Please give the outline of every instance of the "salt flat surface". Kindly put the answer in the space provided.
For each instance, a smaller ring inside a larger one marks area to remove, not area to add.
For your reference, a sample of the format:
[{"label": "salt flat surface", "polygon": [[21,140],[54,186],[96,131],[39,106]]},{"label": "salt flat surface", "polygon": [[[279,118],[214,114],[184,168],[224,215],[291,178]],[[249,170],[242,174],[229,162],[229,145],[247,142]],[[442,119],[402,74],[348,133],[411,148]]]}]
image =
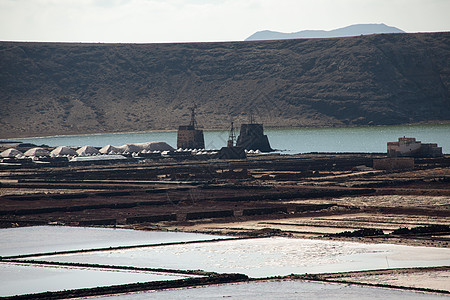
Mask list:
[{"label": "salt flat surface", "polygon": [[55,226],[37,226],[33,227],[27,227],[0,229],[0,256],[7,256],[71,250],[88,249],[110,247],[146,244],[155,244],[164,243],[215,239],[224,237],[201,234],[176,232],[141,231],[124,229],[100,228],[77,227]]},{"label": "salt flat surface", "polygon": [[339,272],[393,268],[441,266],[450,265],[450,249],[446,248],[417,247],[400,245],[378,244],[368,244],[339,241],[328,241],[275,237],[244,240],[232,240],[209,243],[182,245],[175,245],[100,252],[37,257],[36,259],[43,260],[67,262],[94,263],[113,265],[192,270],[197,269],[222,273],[242,273],[256,278],[294,274]]},{"label": "salt flat surface", "polygon": [[450,271],[437,271],[415,272],[408,272],[406,273],[398,272],[387,274],[366,275],[347,277],[339,277],[339,280],[354,281],[373,284],[384,284],[394,286],[402,286],[420,288],[426,288],[430,289],[450,291]]},{"label": "salt flat surface", "polygon": [[353,285],[324,283],[300,281],[265,281],[261,282],[256,282],[216,285],[204,287],[188,288],[117,295],[101,297],[95,297],[95,299],[116,299],[120,300],[159,299],[222,299],[226,298],[237,299],[255,300],[268,299],[316,299],[320,300],[327,299],[344,299],[348,300],[373,299],[393,300],[402,299],[416,300],[429,299],[448,299],[448,296],[429,293],[423,293],[382,288],[366,287]]},{"label": "salt flat surface", "polygon": [[143,282],[165,280],[173,280],[187,278],[188,276],[173,274],[145,272],[131,271],[82,268],[55,266],[21,265],[22,264],[0,262],[0,296],[8,296],[51,291],[58,291],[66,289],[73,289],[124,284],[139,282]]}]

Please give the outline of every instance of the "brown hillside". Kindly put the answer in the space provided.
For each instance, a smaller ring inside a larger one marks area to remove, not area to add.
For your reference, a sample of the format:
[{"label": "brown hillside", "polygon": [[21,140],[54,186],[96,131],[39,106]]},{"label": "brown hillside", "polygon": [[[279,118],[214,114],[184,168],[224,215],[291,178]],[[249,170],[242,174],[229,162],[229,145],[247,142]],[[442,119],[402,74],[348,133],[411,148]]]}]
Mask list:
[{"label": "brown hillside", "polygon": [[156,44],[89,44],[0,42],[0,138],[42,135],[174,129],[179,125],[190,121],[188,107],[194,102],[198,105],[198,122],[205,128],[227,128],[231,117],[238,123],[247,119],[247,114],[251,111],[268,127],[334,126],[399,124],[450,120],[450,32],[423,34],[387,34],[346,38],[214,43]]}]

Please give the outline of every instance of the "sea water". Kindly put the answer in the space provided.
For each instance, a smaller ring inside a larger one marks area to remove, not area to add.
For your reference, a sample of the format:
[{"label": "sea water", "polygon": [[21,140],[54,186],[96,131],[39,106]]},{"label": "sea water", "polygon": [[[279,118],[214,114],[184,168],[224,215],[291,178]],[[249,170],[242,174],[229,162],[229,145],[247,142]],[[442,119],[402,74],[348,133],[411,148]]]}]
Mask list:
[{"label": "sea water", "polygon": [[[436,143],[443,149],[443,153],[450,153],[450,124],[441,124],[437,125],[414,125],[357,127],[335,128],[304,128],[282,129],[266,129],[264,133],[268,136],[271,146],[279,152],[289,154],[317,152],[357,152],[378,153],[387,151],[387,142],[397,141],[400,136],[413,137],[424,143]],[[18,141],[39,145],[80,147],[86,145],[91,145],[97,147],[102,147],[109,144],[117,146],[130,143],[139,143],[153,141],[163,141],[176,148],[177,131],[150,131],[148,132],[97,134],[30,138],[10,139],[12,141]],[[204,130],[205,145],[206,149],[219,149],[227,144],[228,131],[214,131]]]}]

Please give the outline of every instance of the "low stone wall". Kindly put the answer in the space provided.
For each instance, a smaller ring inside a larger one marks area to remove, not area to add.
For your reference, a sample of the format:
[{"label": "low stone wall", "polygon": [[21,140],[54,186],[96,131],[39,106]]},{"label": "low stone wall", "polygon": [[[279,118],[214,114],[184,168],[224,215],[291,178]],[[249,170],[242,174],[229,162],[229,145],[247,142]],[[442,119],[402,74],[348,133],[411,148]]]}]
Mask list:
[{"label": "low stone wall", "polygon": [[392,158],[374,159],[373,162],[373,168],[375,169],[382,170],[386,170],[407,169],[414,169],[414,158],[410,157],[395,157],[397,158]]},{"label": "low stone wall", "polygon": [[187,213],[186,216],[186,220],[204,219],[209,218],[214,218],[233,217],[234,215],[234,211],[232,210],[223,210],[221,211],[213,211],[195,212]]},{"label": "low stone wall", "polygon": [[171,221],[176,221],[177,219],[177,215],[175,214],[167,214],[163,215],[158,215],[146,216],[132,217],[126,218],[126,224],[132,224],[139,223],[152,222]]},{"label": "low stone wall", "polygon": [[25,209],[11,210],[0,210],[0,215],[31,215],[51,213],[58,212],[73,212],[94,209],[122,209],[135,207],[139,204],[135,202],[129,203],[123,203],[101,204],[86,205],[74,206],[60,206],[56,207],[36,208]]},{"label": "low stone wall", "polygon": [[300,204],[302,205],[297,205],[295,209],[296,212],[315,211],[316,211],[329,208],[330,207],[336,206],[336,204]]},{"label": "low stone wall", "polygon": [[144,282],[131,283],[127,284],[106,286],[58,291],[51,292],[49,291],[40,293],[19,295],[15,296],[5,297],[5,299],[47,299],[67,299],[72,298],[87,297],[116,294],[123,294],[135,292],[154,290],[159,290],[175,288],[182,288],[203,286],[227,283],[245,282],[249,280],[248,276],[236,273],[234,274],[220,274],[200,277],[196,277],[174,280],[167,280]]},{"label": "low stone wall", "polygon": [[100,225],[115,225],[116,223],[116,219],[101,219],[99,220],[89,220],[79,221],[79,226],[83,226]]},{"label": "low stone wall", "polygon": [[263,208],[245,209],[243,211],[243,216],[262,215],[267,214],[286,213],[288,212],[287,207],[271,207],[267,208]]}]

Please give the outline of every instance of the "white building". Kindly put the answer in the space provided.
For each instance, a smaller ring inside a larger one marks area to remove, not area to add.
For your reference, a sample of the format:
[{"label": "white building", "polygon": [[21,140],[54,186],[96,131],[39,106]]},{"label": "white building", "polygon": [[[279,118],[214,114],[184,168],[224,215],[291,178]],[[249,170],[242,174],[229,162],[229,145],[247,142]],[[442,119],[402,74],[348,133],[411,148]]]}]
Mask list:
[{"label": "white building", "polygon": [[443,156],[442,151],[442,147],[438,147],[438,145],[433,143],[422,143],[414,138],[403,137],[398,139],[398,142],[388,142],[387,147],[388,157],[402,157],[406,156],[411,157],[438,157]]}]

